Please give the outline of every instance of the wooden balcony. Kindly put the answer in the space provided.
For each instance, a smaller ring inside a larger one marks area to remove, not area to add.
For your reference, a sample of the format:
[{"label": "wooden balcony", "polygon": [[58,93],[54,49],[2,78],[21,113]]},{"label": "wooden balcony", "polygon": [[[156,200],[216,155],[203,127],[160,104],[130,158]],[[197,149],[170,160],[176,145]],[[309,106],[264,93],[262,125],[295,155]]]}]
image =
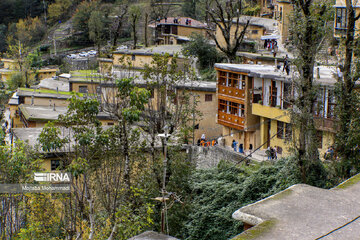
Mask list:
[{"label": "wooden balcony", "polygon": [[240,117],[235,115],[226,113],[221,111],[218,111],[218,124],[237,129],[242,130],[244,129],[245,122],[245,118],[244,117]]},{"label": "wooden balcony", "polygon": [[335,126],[335,119],[329,118],[314,117],[315,127],[318,129],[323,131],[336,132],[337,130]]},{"label": "wooden balcony", "polygon": [[241,99],[245,99],[245,90],[232,87],[222,86],[224,85],[218,85],[218,93],[224,95],[235,98]]}]

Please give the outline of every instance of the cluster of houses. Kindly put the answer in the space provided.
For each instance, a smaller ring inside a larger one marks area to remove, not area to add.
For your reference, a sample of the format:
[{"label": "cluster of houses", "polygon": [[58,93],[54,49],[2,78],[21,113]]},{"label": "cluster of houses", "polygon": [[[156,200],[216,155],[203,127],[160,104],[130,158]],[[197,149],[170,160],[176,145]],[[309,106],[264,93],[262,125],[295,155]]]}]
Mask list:
[{"label": "cluster of houses", "polygon": [[[265,151],[270,147],[276,146],[278,156],[288,156],[292,141],[300,130],[292,128],[289,110],[292,106],[289,100],[296,94],[293,84],[293,74],[288,74],[282,69],[277,66],[286,53],[277,57],[260,47],[265,40],[274,39],[278,41],[280,45],[286,41],[288,34],[289,15],[292,9],[291,1],[281,0],[274,1],[264,0],[261,4],[260,17],[251,17],[245,16],[240,19],[240,24],[245,24],[249,18],[250,22],[246,37],[246,41],[255,41],[259,49],[258,53],[238,52],[238,56],[242,58],[243,64],[233,64],[217,63],[214,67],[217,73],[217,82],[199,81],[193,84],[179,84],[175,90],[179,92],[185,88],[197,97],[198,109],[201,113],[202,117],[200,121],[196,122],[195,139],[200,139],[203,134],[210,140],[217,140],[221,146],[230,147],[234,139],[244,151],[258,149],[254,156],[265,159]],[[57,68],[46,68],[37,70],[32,76],[40,80],[39,84],[30,88],[19,88],[13,95],[8,104],[9,113],[6,128],[13,133],[12,139],[22,139],[21,128],[42,128],[47,122],[56,120],[60,114],[66,113],[69,98],[76,92],[83,96],[90,94],[98,94],[100,102],[105,91],[115,86],[103,80],[105,76],[115,77],[130,63],[134,71],[142,70],[146,64],[151,64],[154,54],[167,54],[171,57],[177,55],[179,65],[186,64],[187,58],[183,57],[181,44],[190,40],[191,34],[196,33],[208,37],[209,26],[197,20],[185,17],[168,17],[155,22],[149,25],[154,31],[156,45],[148,48],[130,50],[126,49],[114,51],[111,58],[98,58],[99,68],[97,72],[87,71],[76,71],[56,77]],[[315,81],[320,87],[314,116],[318,130],[319,150],[323,153],[332,145],[336,131],[334,124],[334,111],[336,104],[334,96],[335,72],[335,67],[318,66],[315,70],[317,74]],[[344,28],[345,14],[343,0],[337,0],[335,7],[334,36],[338,36]],[[4,68],[0,69],[1,79],[4,83],[14,74],[20,71],[20,67],[16,60],[8,59],[1,59]],[[103,125],[113,125],[114,121],[109,114],[101,112],[98,116]],[[226,44],[218,28],[214,30],[220,44]]]},{"label": "cluster of houses", "polygon": [[[238,52],[238,56],[242,58],[243,64],[216,63],[214,67],[217,73],[217,82],[200,81],[190,84],[186,83],[177,85],[174,90],[179,93],[185,89],[198,99],[197,110],[201,112],[202,118],[194,124],[195,140],[200,139],[203,134],[210,140],[217,140],[220,145],[230,149],[234,139],[246,152],[258,149],[258,158],[270,147],[276,146],[278,156],[287,156],[293,140],[301,129],[294,128],[291,124],[291,116],[289,111],[292,107],[290,99],[297,95],[293,84],[294,68],[290,75],[277,66],[287,52],[277,57],[263,49],[256,53]],[[225,44],[219,29],[211,30],[205,23],[186,17],[168,17],[148,25],[154,32],[156,45],[148,48],[130,50],[126,49],[114,51],[111,58],[98,58],[99,68],[97,72],[88,71],[76,71],[56,77],[59,70],[55,67],[40,69],[31,74],[41,82],[30,88],[19,88],[12,96],[7,105],[7,111],[4,125],[10,137],[9,141],[26,140],[35,146],[36,140],[45,124],[58,119],[59,115],[66,113],[70,98],[75,91],[81,97],[98,94],[100,102],[105,94],[115,87],[103,78],[116,77],[130,62],[134,71],[143,69],[146,64],[151,64],[154,54],[169,54],[171,58],[176,54],[179,60],[178,65],[185,64],[187,60],[181,53],[182,48],[181,44],[190,41],[191,34],[196,33],[208,37],[208,31],[213,31],[221,44]],[[254,41],[259,50],[266,40],[277,40],[281,46],[288,40],[289,16],[292,10],[291,1],[283,0],[260,0],[260,17],[242,17],[239,24],[245,24],[246,20],[251,19],[245,41]],[[317,66],[315,70],[315,83],[319,85],[318,99],[314,107],[314,117],[318,134],[318,150],[323,153],[333,144],[336,131],[335,124],[335,107],[334,86],[336,82],[337,67]],[[334,36],[339,37],[345,32],[346,15],[345,0],[335,0]],[[255,217],[247,219],[249,214],[256,215],[257,208],[267,207],[274,198],[240,210],[235,217],[251,226],[259,224],[264,221]],[[2,58],[3,67],[0,71],[1,81],[5,82],[21,70],[17,60]],[[107,112],[100,112],[98,118],[104,127],[116,124],[113,118]],[[57,170],[60,160],[49,157],[44,164],[45,171]],[[320,191],[302,186],[295,187],[290,191]],[[335,191],[325,190],[334,198],[338,197]],[[356,5],[356,12],[360,13],[360,5]],[[152,89],[153,97],[158,89]]]}]

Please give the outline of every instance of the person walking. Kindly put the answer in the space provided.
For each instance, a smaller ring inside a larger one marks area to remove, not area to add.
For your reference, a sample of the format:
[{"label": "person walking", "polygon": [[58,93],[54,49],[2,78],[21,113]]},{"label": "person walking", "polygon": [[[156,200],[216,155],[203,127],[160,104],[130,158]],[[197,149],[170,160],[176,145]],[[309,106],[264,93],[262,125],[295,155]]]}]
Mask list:
[{"label": "person walking", "polygon": [[232,142],[232,147],[236,153],[237,144],[238,144],[234,139]]}]

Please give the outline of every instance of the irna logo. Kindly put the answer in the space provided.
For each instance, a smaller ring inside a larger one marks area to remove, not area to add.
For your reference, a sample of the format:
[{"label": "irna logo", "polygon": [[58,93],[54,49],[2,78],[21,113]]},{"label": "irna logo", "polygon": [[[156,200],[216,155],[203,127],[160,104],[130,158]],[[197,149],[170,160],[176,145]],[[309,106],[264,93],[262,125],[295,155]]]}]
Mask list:
[{"label": "irna logo", "polygon": [[70,182],[70,173],[34,173],[34,180],[40,182]]}]

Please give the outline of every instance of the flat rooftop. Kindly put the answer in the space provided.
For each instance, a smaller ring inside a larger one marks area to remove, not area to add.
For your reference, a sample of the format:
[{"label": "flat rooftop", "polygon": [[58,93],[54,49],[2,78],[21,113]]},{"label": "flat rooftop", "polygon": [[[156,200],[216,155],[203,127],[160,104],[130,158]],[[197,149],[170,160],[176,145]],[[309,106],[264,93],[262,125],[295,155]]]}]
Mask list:
[{"label": "flat rooftop", "polygon": [[[262,27],[266,29],[268,32],[272,32],[276,30],[277,30],[278,21],[273,19],[257,17],[247,16],[241,16],[239,19],[239,23],[242,24],[246,24],[248,20],[250,20],[249,25]],[[233,21],[235,24],[238,18],[234,18]]]},{"label": "flat rooftop", "polygon": [[[42,90],[38,89],[22,88],[18,88],[17,92],[17,96],[28,97],[35,96],[33,97],[46,98],[64,99],[68,99],[72,97],[75,93],[73,92],[60,91],[44,89]],[[78,94],[79,96],[83,96],[83,94]]]},{"label": "flat rooftop", "polygon": [[[236,72],[246,73],[250,76],[260,78],[264,78],[277,80],[284,81],[292,81],[293,77],[296,77],[297,74],[290,72],[290,75],[287,75],[285,71],[283,73],[282,68],[279,70],[274,66],[268,65],[246,64],[236,64],[220,63],[215,64],[215,68],[228,70]],[[314,68],[314,82],[321,85],[332,86],[338,81],[334,78],[337,73],[336,67],[323,66],[319,66]],[[317,78],[317,68],[319,68],[320,78]]]},{"label": "flat rooftop", "polygon": [[43,88],[51,90],[57,90],[63,92],[68,92],[69,90],[69,83],[68,81],[60,80],[56,80],[52,78],[48,78],[41,80],[39,84],[34,87],[37,88]]},{"label": "flat rooftop", "polygon": [[[67,107],[54,106],[56,107],[50,106],[39,106],[20,104],[19,108],[21,112],[28,121],[53,121],[57,120],[60,114],[62,115],[66,114],[67,110]],[[98,117],[100,119],[110,119],[110,115],[106,113],[102,112],[99,112]]]},{"label": "flat rooftop", "polygon": [[[359,239],[360,233],[360,218],[356,219],[360,214],[360,175],[357,175],[335,188],[328,190],[315,187],[303,184],[294,185],[279,193],[254,203],[241,208],[233,213],[233,218],[255,226],[246,231],[233,239],[247,239],[266,240],[270,239],[283,240],[296,239],[307,240],[313,240],[326,235],[322,239],[327,240],[350,239]],[[344,227],[334,231],[343,225]]]}]

